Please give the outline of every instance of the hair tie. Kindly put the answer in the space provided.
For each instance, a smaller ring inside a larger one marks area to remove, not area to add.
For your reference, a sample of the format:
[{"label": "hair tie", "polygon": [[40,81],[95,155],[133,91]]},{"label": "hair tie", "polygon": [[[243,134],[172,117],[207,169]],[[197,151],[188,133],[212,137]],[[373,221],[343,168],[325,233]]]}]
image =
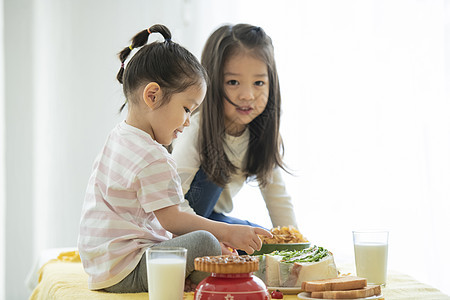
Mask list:
[{"label": "hair tie", "polygon": [[150,36],[151,33],[150,28],[147,29],[147,30]]},{"label": "hair tie", "polygon": [[171,42],[171,38],[166,38],[166,40],[165,38],[166,42],[170,43]]},{"label": "hair tie", "polygon": [[124,68],[124,62],[121,63],[121,68]]},{"label": "hair tie", "polygon": [[132,45],[130,45],[129,48],[131,50],[133,50]]}]

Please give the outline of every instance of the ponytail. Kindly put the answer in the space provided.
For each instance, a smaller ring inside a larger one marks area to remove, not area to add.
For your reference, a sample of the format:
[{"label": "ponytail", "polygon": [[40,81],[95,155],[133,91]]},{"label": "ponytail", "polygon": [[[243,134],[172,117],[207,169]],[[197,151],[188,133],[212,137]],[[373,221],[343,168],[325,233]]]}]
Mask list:
[{"label": "ponytail", "polygon": [[120,52],[118,54],[119,59],[121,62],[121,67],[116,77],[119,82],[123,85],[123,77],[125,62],[132,50],[136,48],[144,46],[148,41],[148,39],[151,33],[160,33],[164,38],[166,42],[171,42],[171,32],[166,26],[162,25],[156,24],[147,29],[140,32],[135,35],[131,40],[130,46],[126,47]]},{"label": "ponytail", "polygon": [[[207,81],[207,76],[206,72],[200,63],[193,54],[179,44],[172,42],[172,36],[170,31],[165,25],[157,24],[136,34],[131,40],[131,44],[118,53],[118,57],[121,63],[120,69],[116,77],[119,82],[123,85],[123,89],[126,99],[119,111],[120,112],[124,109],[128,101],[137,101],[133,95],[134,91],[144,84],[152,81],[158,83],[164,91],[163,101],[159,105],[164,105],[170,98],[171,94],[181,92],[193,85]],[[148,44],[149,35],[157,32],[163,36],[165,42],[155,42]],[[125,70],[125,62],[130,55],[131,51],[136,48],[140,48],[127,64],[127,68]]]}]

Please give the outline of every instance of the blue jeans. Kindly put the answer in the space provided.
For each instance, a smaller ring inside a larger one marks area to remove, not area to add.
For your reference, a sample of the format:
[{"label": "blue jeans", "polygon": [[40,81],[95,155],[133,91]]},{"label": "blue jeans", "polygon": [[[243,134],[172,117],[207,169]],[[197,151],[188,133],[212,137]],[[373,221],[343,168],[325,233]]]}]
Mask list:
[{"label": "blue jeans", "polygon": [[200,168],[193,180],[188,191],[185,196],[193,210],[199,215],[209,219],[230,224],[237,224],[254,226],[264,228],[261,226],[248,221],[224,215],[224,214],[215,212],[214,208],[223,190],[224,189],[213,182],[209,180],[207,175],[200,166]]}]

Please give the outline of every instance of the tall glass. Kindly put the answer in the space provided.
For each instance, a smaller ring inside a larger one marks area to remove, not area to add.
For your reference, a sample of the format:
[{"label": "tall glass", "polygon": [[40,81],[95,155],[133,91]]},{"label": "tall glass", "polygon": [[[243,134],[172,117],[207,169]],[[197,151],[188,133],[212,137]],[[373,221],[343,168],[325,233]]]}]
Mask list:
[{"label": "tall glass", "polygon": [[387,275],[388,245],[388,231],[353,231],[353,240],[354,244],[355,260],[357,276],[366,278],[369,284],[386,285]]},{"label": "tall glass", "polygon": [[183,299],[184,291],[187,249],[179,247],[154,247],[146,250],[148,284],[149,296],[149,300],[173,299],[174,300]]}]

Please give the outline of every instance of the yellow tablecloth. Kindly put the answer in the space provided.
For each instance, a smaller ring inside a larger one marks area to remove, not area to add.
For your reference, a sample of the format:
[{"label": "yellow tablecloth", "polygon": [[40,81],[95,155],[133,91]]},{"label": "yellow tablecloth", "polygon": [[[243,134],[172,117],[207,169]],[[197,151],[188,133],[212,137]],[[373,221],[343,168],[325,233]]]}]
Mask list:
[{"label": "yellow tablecloth", "polygon": [[[148,293],[126,294],[117,294],[95,291],[90,291],[87,286],[87,275],[84,271],[82,265],[76,252],[62,253],[58,258],[49,262],[42,267],[39,272],[39,283],[30,297],[30,300],[53,300],[104,299],[123,299],[121,300],[135,299],[148,300]],[[398,300],[431,299],[435,300],[444,299],[450,300],[450,297],[444,294],[438,290],[425,284],[421,283],[406,275],[394,272],[388,273],[388,281],[386,287],[381,289],[386,300]],[[185,300],[193,300],[194,293],[185,293]],[[290,300],[297,299],[296,295],[285,295],[284,300]]]}]

